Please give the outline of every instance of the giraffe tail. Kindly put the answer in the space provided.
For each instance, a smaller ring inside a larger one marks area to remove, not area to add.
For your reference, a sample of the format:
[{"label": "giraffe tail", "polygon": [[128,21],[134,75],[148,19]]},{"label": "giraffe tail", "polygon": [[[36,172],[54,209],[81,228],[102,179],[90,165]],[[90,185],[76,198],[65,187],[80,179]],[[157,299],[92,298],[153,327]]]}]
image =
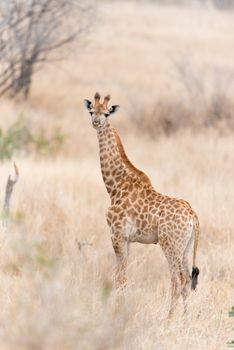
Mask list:
[{"label": "giraffe tail", "polygon": [[194,240],[193,257],[193,262],[191,284],[191,289],[194,290],[195,290],[198,282],[199,268],[195,266],[196,254],[198,243],[200,230],[199,229],[199,222],[197,216],[195,216],[194,221],[194,227],[193,231],[194,235]]},{"label": "giraffe tail", "polygon": [[199,268],[197,267],[193,267],[192,270],[192,276],[191,289],[194,290],[195,290],[198,282]]}]

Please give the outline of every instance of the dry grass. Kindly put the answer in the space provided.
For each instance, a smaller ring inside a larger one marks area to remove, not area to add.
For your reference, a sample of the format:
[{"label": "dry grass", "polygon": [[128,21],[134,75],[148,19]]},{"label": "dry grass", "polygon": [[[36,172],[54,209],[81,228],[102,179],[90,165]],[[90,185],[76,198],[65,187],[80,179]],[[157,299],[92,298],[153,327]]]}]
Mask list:
[{"label": "dry grass", "polygon": [[[171,195],[187,198],[198,212],[202,226],[202,235],[198,257],[198,265],[201,270],[199,289],[189,299],[189,310],[185,319],[181,312],[183,307],[179,306],[174,320],[169,325],[166,318],[169,301],[169,277],[167,264],[159,247],[134,244],[131,248],[129,263],[129,286],[126,292],[126,308],[115,311],[116,295],[111,282],[115,260],[104,215],[108,200],[100,176],[97,159],[90,157],[75,163],[61,159],[55,163],[43,162],[36,164],[32,161],[20,160],[21,179],[15,192],[13,209],[15,224],[3,240],[1,256],[1,326],[0,343],[4,348],[33,349],[152,349],[156,348],[167,349],[172,346],[176,349],[223,349],[231,333],[231,323],[228,317],[228,311],[233,302],[233,286],[232,274],[234,261],[232,233],[234,221],[231,212],[234,196],[232,182],[233,165],[231,161],[233,145],[233,138],[215,138],[211,134],[204,140],[203,136],[193,139],[189,133],[179,137],[148,144],[148,150],[141,141],[134,156],[135,162],[147,170],[158,189]],[[2,170],[4,180],[9,169],[9,163]],[[0,187],[4,188],[3,179]]]},{"label": "dry grass", "polygon": [[[77,62],[74,57],[59,65],[59,72],[52,65],[35,80],[32,97],[28,104],[1,101],[1,124],[8,125],[23,111],[33,129],[43,125],[50,130],[59,125],[68,136],[66,147],[58,158],[35,159],[32,155],[17,155],[16,160],[20,170],[20,180],[13,195],[12,223],[7,233],[1,234],[0,277],[0,349],[28,350],[105,349],[163,349],[226,349],[226,342],[232,338],[232,321],[227,314],[234,302],[233,291],[234,242],[233,237],[234,218],[231,212],[234,206],[233,165],[234,140],[232,134],[211,129],[199,131],[180,129],[175,135],[150,138],[132,128],[137,112],[154,106],[154,101],[162,99],[170,101],[186,98],[187,92],[176,74],[175,63],[188,57],[196,72],[199,67],[218,67],[231,72],[234,68],[233,34],[234,28],[233,15],[212,10],[205,11],[182,8],[116,2],[112,4],[103,3],[97,16],[97,30],[89,36],[89,44],[79,52]],[[159,191],[174,196],[187,199],[199,215],[202,233],[198,256],[198,265],[201,271],[198,290],[190,296],[188,314],[184,318],[180,304],[174,318],[170,323],[165,319],[169,304],[169,275],[166,261],[159,247],[136,244],[131,246],[128,271],[129,285],[125,293],[125,305],[112,287],[112,278],[115,261],[105,217],[105,211],[109,202],[100,174],[96,135],[82,106],[83,97],[91,98],[96,89],[104,93],[111,91],[114,102],[122,104],[122,110],[113,119],[113,123],[119,126],[128,155],[135,164],[146,171]],[[2,199],[6,179],[12,166],[7,163],[1,165],[0,194]],[[208,78],[207,91],[215,82]],[[203,99],[198,108],[206,110]],[[229,84],[229,97],[234,87]]]}]

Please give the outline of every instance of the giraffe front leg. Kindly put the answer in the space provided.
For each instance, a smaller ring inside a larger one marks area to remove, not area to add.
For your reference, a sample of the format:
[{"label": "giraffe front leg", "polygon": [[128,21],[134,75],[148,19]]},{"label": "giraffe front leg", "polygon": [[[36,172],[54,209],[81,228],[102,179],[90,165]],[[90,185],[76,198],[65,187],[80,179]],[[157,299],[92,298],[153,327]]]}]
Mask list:
[{"label": "giraffe front leg", "polygon": [[115,283],[117,288],[121,288],[121,289],[125,287],[127,282],[127,267],[128,247],[128,242],[125,240],[120,232],[113,232],[111,237],[112,241],[113,248],[115,252],[116,258],[116,262]]}]

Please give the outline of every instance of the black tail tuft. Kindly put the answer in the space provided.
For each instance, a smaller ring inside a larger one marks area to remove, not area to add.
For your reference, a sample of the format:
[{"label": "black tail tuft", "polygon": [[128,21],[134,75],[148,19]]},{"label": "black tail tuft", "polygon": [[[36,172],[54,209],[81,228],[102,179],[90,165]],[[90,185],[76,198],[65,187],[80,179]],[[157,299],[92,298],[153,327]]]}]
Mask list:
[{"label": "black tail tuft", "polygon": [[192,276],[191,289],[194,290],[195,290],[197,285],[198,281],[199,270],[198,267],[193,267],[192,270]]}]

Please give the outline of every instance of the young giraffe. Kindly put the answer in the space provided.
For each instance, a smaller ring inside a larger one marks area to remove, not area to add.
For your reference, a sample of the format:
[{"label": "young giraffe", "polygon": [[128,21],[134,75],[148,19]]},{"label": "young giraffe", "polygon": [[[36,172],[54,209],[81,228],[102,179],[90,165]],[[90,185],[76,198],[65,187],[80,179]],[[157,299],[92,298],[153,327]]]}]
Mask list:
[{"label": "young giraffe", "polygon": [[[148,176],[133,165],[127,157],[118,132],[109,124],[109,116],[118,110],[118,104],[108,108],[109,94],[104,98],[104,102],[100,104],[100,94],[96,92],[94,106],[90,100],[85,100],[85,105],[91,115],[93,128],[97,130],[100,152],[101,169],[104,182],[111,199],[111,205],[107,212],[107,221],[111,231],[111,238],[117,261],[116,281],[118,286],[124,286],[126,282],[126,268],[129,242],[137,242],[147,244],[155,244],[159,243],[168,261],[171,277],[171,291],[172,295],[169,316],[173,313],[178,298],[182,295],[186,310],[186,300],[191,286],[192,290],[196,288],[199,270],[195,265],[195,261],[199,235],[199,222],[196,214],[185,200],[172,198],[161,194],[154,189]],[[192,276],[190,276],[188,259],[189,247],[194,239]]]}]

